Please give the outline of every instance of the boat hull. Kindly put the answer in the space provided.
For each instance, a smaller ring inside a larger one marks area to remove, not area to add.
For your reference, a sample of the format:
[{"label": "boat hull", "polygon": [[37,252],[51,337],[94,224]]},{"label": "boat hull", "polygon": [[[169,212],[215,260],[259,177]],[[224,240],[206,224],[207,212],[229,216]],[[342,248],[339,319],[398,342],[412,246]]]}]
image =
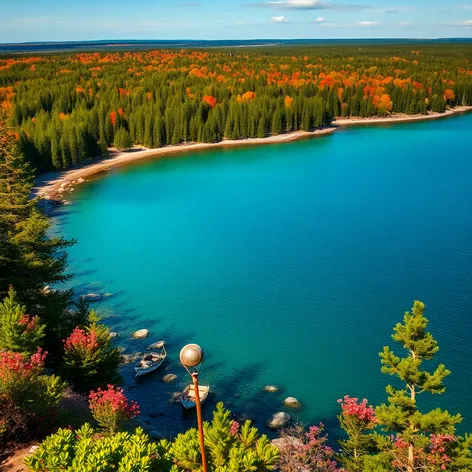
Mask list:
[{"label": "boat hull", "polygon": [[[196,407],[196,405],[194,397],[187,395],[187,391],[188,392],[192,386],[188,386],[184,391],[181,397],[181,403],[184,408],[188,410]],[[210,387],[203,385],[199,387],[200,403],[203,404],[206,400],[209,394]]]}]

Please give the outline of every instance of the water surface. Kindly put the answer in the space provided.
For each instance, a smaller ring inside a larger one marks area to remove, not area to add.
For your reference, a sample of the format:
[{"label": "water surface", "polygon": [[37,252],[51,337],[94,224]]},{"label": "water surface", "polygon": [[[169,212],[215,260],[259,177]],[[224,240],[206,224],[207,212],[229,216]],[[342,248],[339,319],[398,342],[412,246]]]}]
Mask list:
[{"label": "water surface", "polygon": [[[166,339],[170,358],[163,372],[135,382],[130,365],[123,368],[129,395],[141,404],[144,414],[160,415],[149,420],[154,428],[172,434],[194,424],[195,418],[167,401],[172,392],[182,389],[188,380],[177,359],[183,344],[194,341],[205,348],[206,359],[201,378],[210,383],[214,394],[204,412],[209,416],[216,401],[223,401],[236,413],[251,416],[262,429],[268,415],[283,408],[280,404],[287,395],[298,397],[305,407],[293,417],[306,423],[324,422],[331,433],[336,433],[337,399],[345,395],[364,397],[377,404],[386,400],[384,388],[392,379],[380,373],[379,353],[391,340],[392,329],[417,298],[426,303],[430,327],[441,348],[437,359],[452,370],[445,394],[419,400],[424,409],[436,405],[465,415],[462,431],[472,429],[471,377],[472,365],[472,153],[470,145],[472,114],[435,121],[342,129],[332,135],[304,141],[247,148],[218,149],[146,162],[114,170],[84,185],[73,197],[73,205],[63,208],[57,218],[58,229],[67,237],[78,239],[78,244],[70,249],[70,270],[76,274],[72,282],[77,294],[98,291],[114,294],[96,305],[112,329],[120,332],[119,342],[129,352],[141,349],[147,343],[130,339],[131,331],[148,327],[151,340]],[[178,382],[168,385],[159,380],[168,372],[179,374]],[[277,384],[282,391],[270,394],[262,391],[265,384]]]}]

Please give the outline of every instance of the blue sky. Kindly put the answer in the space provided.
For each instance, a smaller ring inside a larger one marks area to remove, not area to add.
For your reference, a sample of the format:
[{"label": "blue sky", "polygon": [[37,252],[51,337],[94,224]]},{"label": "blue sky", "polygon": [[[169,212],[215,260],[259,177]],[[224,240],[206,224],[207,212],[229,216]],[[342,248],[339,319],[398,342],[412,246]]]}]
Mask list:
[{"label": "blue sky", "polygon": [[395,37],[418,38],[456,37],[472,37],[472,0],[409,0],[197,0],[193,1],[161,0],[82,0],[74,2],[67,0],[0,0],[0,42],[51,41],[109,39],[246,39],[269,38],[354,38]]}]

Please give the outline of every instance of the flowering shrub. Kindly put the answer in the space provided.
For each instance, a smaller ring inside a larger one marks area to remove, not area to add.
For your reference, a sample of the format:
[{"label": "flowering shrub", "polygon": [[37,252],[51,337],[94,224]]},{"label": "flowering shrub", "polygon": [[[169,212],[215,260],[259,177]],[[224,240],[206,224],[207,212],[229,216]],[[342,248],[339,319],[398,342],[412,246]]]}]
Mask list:
[{"label": "flowering shrub", "polygon": [[52,376],[44,374],[44,360],[47,353],[38,348],[37,352],[27,359],[17,352],[0,351],[0,425],[0,439],[8,439],[30,433],[35,429],[42,428],[46,425],[45,418],[50,418],[59,401],[65,385],[57,376]]},{"label": "flowering shrub", "polygon": [[120,430],[125,422],[139,414],[139,407],[137,403],[133,401],[129,401],[123,393],[123,389],[112,385],[108,385],[106,390],[98,389],[96,392],[92,391],[89,396],[89,404],[92,415],[99,425],[108,433],[113,434]]},{"label": "flowering shrub", "polygon": [[324,427],[321,423],[317,426],[311,426],[306,432],[302,426],[297,426],[284,430],[279,441],[280,453],[280,458],[279,467],[282,472],[303,471],[341,472],[335,460],[335,453],[333,449],[327,445],[327,435],[323,433]]},{"label": "flowering shrub", "polygon": [[374,436],[368,431],[374,429],[377,423],[374,408],[366,403],[369,403],[365,398],[361,401],[357,398],[352,398],[347,395],[342,399],[337,400],[341,407],[341,413],[338,417],[341,426],[348,436],[348,440],[341,440],[342,451],[340,455],[341,461],[347,469],[354,472],[364,470],[363,460],[365,455],[374,450],[375,446]]},{"label": "flowering shrub", "polygon": [[87,393],[98,388],[103,388],[107,385],[119,383],[120,379],[118,369],[120,358],[118,350],[111,345],[108,328],[98,323],[99,319],[93,310],[89,313],[89,325],[83,328],[76,327],[64,342],[64,357],[60,371],[63,378],[79,393]]},{"label": "flowering shrub", "polygon": [[[465,453],[467,448],[470,448],[470,444],[467,446],[463,439],[450,434],[431,434],[429,438],[424,437],[421,444],[415,444],[414,455],[415,470],[424,470],[432,472],[440,472],[444,470],[470,470],[464,465],[471,465]],[[408,471],[408,462],[409,442],[398,436],[392,436],[392,464],[396,471]]]},{"label": "flowering shrub", "polygon": [[373,406],[367,406],[367,399],[364,398],[361,402],[356,398],[352,398],[345,394],[344,399],[339,399],[338,402],[341,406],[342,414],[344,418],[354,418],[358,420],[366,426],[370,428],[378,422],[375,416],[375,412]]},{"label": "flowering shrub", "polygon": [[81,351],[85,353],[88,351],[93,351],[98,348],[97,335],[95,331],[92,331],[88,333],[84,330],[76,327],[70,335],[64,342],[64,347],[66,351]]}]

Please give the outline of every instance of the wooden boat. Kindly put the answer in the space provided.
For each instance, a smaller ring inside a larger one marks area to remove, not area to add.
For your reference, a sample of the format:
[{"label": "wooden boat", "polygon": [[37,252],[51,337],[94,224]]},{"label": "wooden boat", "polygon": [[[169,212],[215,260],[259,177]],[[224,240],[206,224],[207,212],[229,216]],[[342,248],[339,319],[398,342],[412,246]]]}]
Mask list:
[{"label": "wooden boat", "polygon": [[[134,368],[136,378],[146,374],[153,372],[159,368],[163,363],[166,358],[167,354],[165,348],[165,341],[159,341],[150,345],[146,347],[150,352],[144,355],[140,361],[136,364]],[[152,351],[154,350],[160,350],[158,351]]]},{"label": "wooden boat", "polygon": [[[195,389],[193,384],[189,384],[184,390],[181,397],[181,403],[185,409],[190,409],[196,407],[195,398]],[[199,391],[200,403],[203,404],[206,400],[208,396],[210,389],[210,385],[199,385]]]}]

